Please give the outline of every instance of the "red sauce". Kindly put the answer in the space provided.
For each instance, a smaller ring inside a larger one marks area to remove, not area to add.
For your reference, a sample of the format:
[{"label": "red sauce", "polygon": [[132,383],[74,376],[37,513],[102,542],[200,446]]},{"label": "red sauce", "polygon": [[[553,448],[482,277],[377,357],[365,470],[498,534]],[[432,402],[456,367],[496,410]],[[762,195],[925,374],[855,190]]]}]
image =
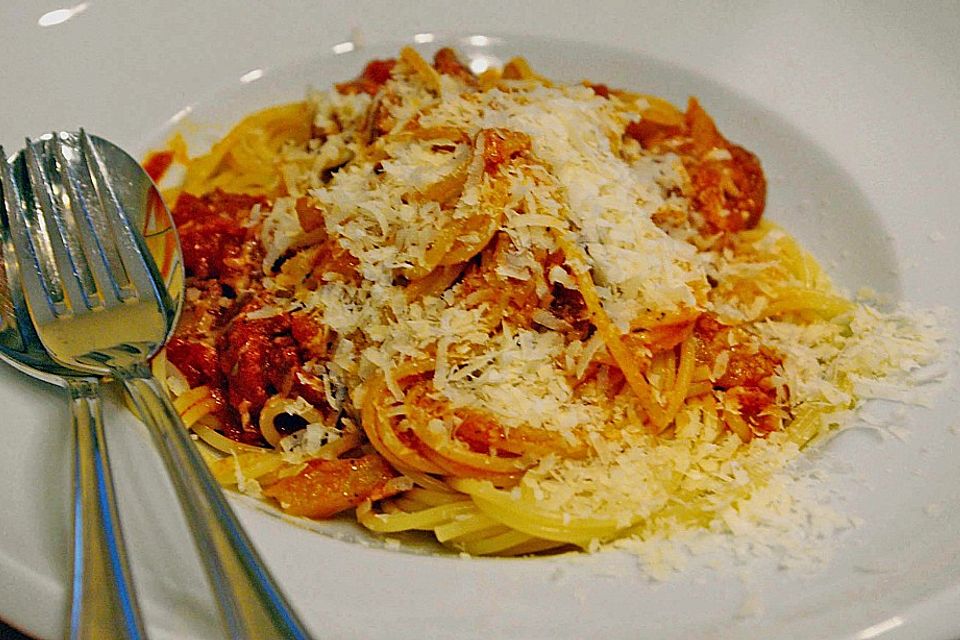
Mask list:
[{"label": "red sauce", "polygon": [[166,348],[166,357],[185,377],[191,387],[205,385],[209,387],[215,406],[213,412],[224,426],[224,434],[233,439],[250,444],[259,444],[261,439],[258,433],[243,433],[236,416],[236,412],[227,403],[223,387],[224,381],[219,368],[219,356],[213,347],[196,339],[177,335],[172,338]]},{"label": "red sauce", "polygon": [[676,136],[680,135],[683,131],[683,127],[658,123],[648,120],[642,120],[628,123],[625,132],[626,135],[633,138],[639,142],[644,149],[651,149]]},{"label": "red sauce", "polygon": [[336,84],[337,91],[343,94],[349,94],[366,93],[370,95],[375,95],[383,85],[389,80],[391,72],[396,63],[396,59],[384,59],[382,60],[373,60],[367,64],[359,77],[349,82]]},{"label": "red sauce", "polygon": [[284,505],[284,510],[290,514],[314,518],[325,518],[346,509],[357,506],[366,499],[379,500],[395,494],[397,490],[389,481],[397,475],[381,456],[373,453],[357,458],[330,460],[312,460],[306,463],[306,467],[299,475],[281,480],[264,489],[264,495],[275,498]]},{"label": "red sauce", "polygon": [[389,80],[392,70],[396,63],[396,59],[385,59],[383,60],[373,60],[366,65],[362,75],[365,80],[381,85],[385,83]]},{"label": "red sauce", "polygon": [[291,330],[294,340],[313,358],[323,358],[327,355],[328,343],[332,338],[320,323],[306,313],[298,313],[291,316]]},{"label": "red sauce", "polygon": [[694,207],[706,215],[707,219],[716,229],[724,231],[736,231],[756,226],[762,215],[765,206],[766,182],[759,161],[754,154],[736,145],[728,145],[726,150],[731,154],[730,160],[715,160],[701,162],[688,168],[694,190]]},{"label": "red sauce", "polygon": [[171,165],[174,157],[174,151],[169,151],[152,152],[147,158],[143,164],[143,168],[155,183],[159,182]]},{"label": "red sauce", "polygon": [[179,196],[172,213],[179,232],[187,275],[203,279],[217,278],[232,270],[232,264],[224,261],[242,255],[242,246],[247,237],[248,232],[241,222],[241,215],[249,211],[253,205],[267,203],[263,198],[218,191],[199,197],[184,193]]},{"label": "red sauce", "polygon": [[508,454],[504,457],[511,457],[509,443],[503,428],[497,421],[476,411],[463,410],[457,413],[462,420],[455,430],[454,437],[467,445],[472,451],[489,455],[494,449],[500,454]]},{"label": "red sauce", "polygon": [[274,384],[276,379],[269,365],[286,362],[284,356],[275,352],[278,348],[282,351],[286,344],[275,345],[274,339],[289,331],[289,318],[283,314],[269,318],[253,320],[242,317],[236,318],[218,340],[217,348],[220,353],[220,368],[226,380],[229,401],[234,406],[242,406],[252,415],[260,410],[270,395],[278,390]]},{"label": "red sauce", "polygon": [[207,384],[218,385],[220,377],[218,355],[213,346],[194,340],[180,336],[174,336],[169,342],[166,348],[167,359],[183,374],[191,388]]},{"label": "red sauce", "polygon": [[437,51],[434,57],[434,67],[439,73],[456,77],[471,83],[475,81],[475,77],[468,67],[463,64],[459,59],[453,49],[445,47]]},{"label": "red sauce", "polygon": [[604,84],[594,84],[588,83],[587,86],[591,88],[594,92],[597,95],[604,98],[609,98],[610,94],[610,90],[608,86]]},{"label": "red sauce", "polygon": [[761,345],[757,348],[751,347],[747,334],[742,329],[722,324],[713,314],[703,314],[697,321],[694,328],[694,335],[697,341],[697,362],[712,369],[721,352],[729,352],[729,358],[725,371],[714,383],[714,389],[727,392],[738,400],[742,417],[759,434],[768,433],[775,428],[776,422],[763,414],[777,405],[776,391],[770,380],[782,363],[782,359],[770,349]]},{"label": "red sauce", "polygon": [[[682,125],[668,125],[646,120],[628,123],[624,133],[639,142],[643,148],[678,152],[690,177],[694,208],[705,216],[707,233],[734,232],[755,227],[760,220],[765,207],[766,181],[760,162],[756,156],[742,147],[731,143],[722,136],[712,119],[695,99],[691,98]],[[730,159],[714,159],[710,156],[714,149],[728,151]]]},{"label": "red sauce", "polygon": [[482,130],[479,135],[483,136],[484,147],[483,154],[485,172],[492,175],[496,173],[501,165],[529,150],[531,146],[531,140],[526,134],[516,131],[495,128]]}]

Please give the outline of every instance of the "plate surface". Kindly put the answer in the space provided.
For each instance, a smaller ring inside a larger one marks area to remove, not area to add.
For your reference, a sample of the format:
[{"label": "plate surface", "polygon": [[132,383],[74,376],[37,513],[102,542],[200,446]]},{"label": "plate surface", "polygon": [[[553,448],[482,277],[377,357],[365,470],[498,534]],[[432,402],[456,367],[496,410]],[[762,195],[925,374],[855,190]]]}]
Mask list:
[{"label": "plate surface", "polygon": [[[69,6],[27,1],[2,8],[0,39],[6,47],[0,143],[13,152],[23,136],[82,125],[138,154],[161,142],[173,126],[204,133],[263,105],[301,97],[307,85],[322,88],[355,74],[369,58],[394,54],[402,43],[452,41],[475,62],[524,54],[544,74],[570,81],[585,79],[657,93],[678,102],[696,94],[729,137],[760,155],[771,181],[768,215],[796,234],[850,291],[864,284],[916,305],[960,309],[957,208],[959,200],[960,16],[946,4],[913,10],[893,5],[819,6],[768,3],[637,7],[632,3],[386,3],[355,2],[343,7],[307,2],[276,7],[170,1],[156,8],[87,2]],[[342,522],[320,528],[347,539],[307,531],[235,500],[241,519],[291,599],[318,637],[524,637],[637,637],[948,638],[960,634],[960,446],[956,370],[947,389],[931,408],[911,408],[902,414],[902,440],[856,429],[834,440],[818,462],[833,470],[828,488],[837,508],[864,521],[857,529],[821,544],[833,551],[826,563],[812,570],[781,570],[776,558],[752,560],[733,571],[713,572],[702,559],[666,582],[649,581],[626,555],[526,560],[475,560],[407,553],[357,543],[355,529]],[[0,463],[0,617],[41,638],[62,636],[69,565],[70,448],[66,410],[60,392],[1,368],[2,447]],[[114,403],[106,415],[124,522],[147,618],[155,637],[218,637],[219,629],[187,532],[144,429]]]}]

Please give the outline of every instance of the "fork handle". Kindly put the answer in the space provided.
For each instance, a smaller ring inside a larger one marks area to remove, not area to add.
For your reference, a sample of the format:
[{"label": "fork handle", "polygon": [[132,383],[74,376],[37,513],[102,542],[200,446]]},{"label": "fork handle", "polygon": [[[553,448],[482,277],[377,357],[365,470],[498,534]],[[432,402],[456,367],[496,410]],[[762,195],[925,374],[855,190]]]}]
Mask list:
[{"label": "fork handle", "polygon": [[99,383],[95,380],[67,378],[73,431],[75,436],[74,461],[74,563],[69,637],[73,640],[90,640],[109,637],[132,640],[146,637],[138,608],[121,532],[102,423]]},{"label": "fork handle", "polygon": [[115,372],[128,390],[137,409],[149,427],[162,459],[171,478],[199,552],[200,557],[213,588],[223,621],[231,637],[245,639],[310,638],[275,583],[242,528],[166,393],[145,366],[139,365],[129,370]]}]

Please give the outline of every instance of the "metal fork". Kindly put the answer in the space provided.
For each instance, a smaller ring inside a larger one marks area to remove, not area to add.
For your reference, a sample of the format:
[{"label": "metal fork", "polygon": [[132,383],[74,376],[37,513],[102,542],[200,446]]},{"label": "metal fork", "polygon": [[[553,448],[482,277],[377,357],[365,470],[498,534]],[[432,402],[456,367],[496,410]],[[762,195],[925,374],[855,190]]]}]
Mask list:
[{"label": "metal fork", "polygon": [[[139,165],[118,148],[81,131],[77,134],[61,132],[28,145],[16,160],[11,176],[19,188],[18,196],[8,203],[11,237],[20,268],[23,290],[38,335],[50,355],[65,367],[121,380],[150,430],[185,513],[229,634],[235,638],[308,638],[307,633],[266,570],[196,448],[164,390],[150,372],[147,360],[163,346],[175,325],[183,294],[182,267],[179,260],[166,282],[159,271],[143,236],[132,228],[117,194],[143,175]],[[175,233],[169,213],[153,187],[149,201],[144,203],[158,233]]]},{"label": "metal fork", "polygon": [[[67,388],[74,440],[73,499],[73,574],[68,637],[72,640],[92,640],[105,637],[136,639],[145,635],[127,560],[117,509],[102,423],[100,382],[97,378],[62,367],[49,356],[35,333],[22,292],[18,265],[15,261],[5,208],[0,200],[0,335],[0,357],[16,368],[39,380]],[[13,198],[13,186],[5,156],[0,148],[0,197]]]}]

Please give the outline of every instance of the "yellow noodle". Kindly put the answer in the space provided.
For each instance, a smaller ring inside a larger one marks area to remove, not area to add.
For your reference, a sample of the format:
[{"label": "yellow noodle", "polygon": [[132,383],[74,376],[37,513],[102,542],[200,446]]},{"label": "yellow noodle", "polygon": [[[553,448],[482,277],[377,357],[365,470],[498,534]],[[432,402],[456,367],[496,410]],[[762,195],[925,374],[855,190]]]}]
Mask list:
[{"label": "yellow noodle", "polygon": [[[719,508],[698,478],[721,473],[716,467],[763,444],[795,450],[830,434],[825,415],[832,408],[820,399],[794,407],[786,389],[764,416],[784,432],[756,435],[737,403],[737,389],[714,388],[711,348],[698,342],[698,318],[712,312],[725,324],[743,325],[746,335],[759,341],[759,320],[798,324],[842,322],[855,306],[837,294],[813,256],[771,223],[714,237],[696,228],[691,242],[706,253],[716,241],[718,264],[732,267],[717,283],[690,281],[688,301],[666,311],[652,304],[620,331],[597,264],[578,243],[592,232],[576,226],[562,187],[549,194],[561,204],[546,206],[547,197],[522,194],[552,179],[553,168],[538,158],[532,134],[481,128],[488,121],[429,124],[456,79],[444,76],[412,48],[401,50],[393,82],[382,86],[359,83],[355,103],[371,105],[358,117],[335,118],[332,131],[306,102],[268,108],[246,117],[206,154],[189,161],[182,138],[171,144],[177,161],[187,165],[182,190],[199,197],[217,190],[266,197],[267,206],[250,217],[267,216],[279,196],[305,194],[297,176],[307,170],[320,226],[300,234],[282,247],[284,262],[268,292],[296,302],[283,313],[301,309],[327,285],[316,269],[328,242],[343,241],[325,226],[317,180],[326,184],[334,164],[312,165],[317,146],[341,134],[350,151],[344,174],[358,166],[376,178],[401,147],[424,153],[469,150],[463,162],[425,186],[404,186],[396,192],[403,206],[435,214],[418,240],[423,249],[417,257],[387,268],[412,309],[463,295],[482,318],[471,329],[482,338],[441,353],[459,365],[483,351],[478,345],[510,329],[527,328],[556,294],[549,286],[575,287],[586,311],[571,303],[572,319],[558,313],[556,328],[567,347],[566,375],[577,380],[572,395],[591,409],[611,410],[595,435],[597,456],[610,455],[603,447],[629,443],[638,433],[649,440],[651,457],[676,449],[679,461],[692,459],[659,479],[668,497],[647,517],[571,516],[536,499],[531,487],[541,469],[523,477],[546,453],[565,463],[593,462],[585,435],[574,429],[574,443],[523,438],[537,430],[489,417],[492,431],[526,454],[521,458],[479,448],[453,437],[461,414],[441,414],[443,428],[435,428],[429,402],[415,390],[432,375],[443,379],[436,343],[402,346],[392,362],[364,361],[352,380],[342,435],[312,452],[283,452],[275,419],[283,413],[300,416],[309,424],[323,424],[331,413],[277,393],[258,409],[237,408],[246,429],[254,424],[273,450],[237,443],[221,433],[218,406],[210,386],[188,389],[184,376],[161,355],[152,364],[157,378],[180,391],[173,404],[197,437],[222,455],[218,460],[204,452],[218,481],[229,486],[253,479],[266,485],[299,474],[310,460],[378,453],[401,477],[388,480],[405,490],[356,507],[357,521],[380,534],[423,529],[449,547],[478,555],[521,555],[578,546],[583,548],[624,535],[642,535],[664,522],[711,527]],[[691,136],[690,114],[655,96],[611,90],[605,106],[662,134]],[[522,57],[467,82],[470,90],[545,91],[554,84],[534,72]],[[549,230],[548,241],[521,257],[532,261],[531,279],[517,286],[523,276],[501,275],[502,246],[528,250],[514,235],[523,223]],[[762,468],[743,486],[722,487],[724,501],[742,499],[773,472]],[[682,155],[688,146],[729,144],[715,132],[716,140],[677,138],[669,148]],[[605,134],[613,151],[622,157],[630,152],[621,128]],[[331,327],[324,327],[317,343],[346,339]],[[358,352],[377,347],[375,338],[363,337],[354,344]],[[424,104],[406,114],[405,91]],[[487,134],[501,135],[504,145],[485,149]],[[325,346],[311,365],[328,366]],[[554,264],[567,274],[565,280],[555,280]],[[697,455],[714,467],[698,469]],[[251,231],[261,233],[260,222],[249,222]],[[716,162],[728,148],[715,146]],[[670,209],[682,220],[687,211]],[[342,149],[329,157],[344,158]]]},{"label": "yellow noodle", "polygon": [[478,511],[463,518],[439,525],[434,528],[434,534],[439,542],[444,543],[450,540],[463,537],[498,525],[499,523],[488,516]]},{"label": "yellow noodle", "polygon": [[200,425],[194,425],[193,431],[197,434],[202,441],[219,451],[226,453],[255,452],[262,452],[267,450],[262,448],[242,443],[229,439],[218,432],[206,426]]},{"label": "yellow noodle", "polygon": [[374,514],[368,502],[362,503],[357,510],[358,520],[368,528],[375,531],[383,533],[396,532],[408,530],[429,530],[440,524],[451,521],[459,515],[468,514],[475,509],[474,505],[466,501],[459,501],[428,508],[414,513],[399,512],[392,514]]}]

